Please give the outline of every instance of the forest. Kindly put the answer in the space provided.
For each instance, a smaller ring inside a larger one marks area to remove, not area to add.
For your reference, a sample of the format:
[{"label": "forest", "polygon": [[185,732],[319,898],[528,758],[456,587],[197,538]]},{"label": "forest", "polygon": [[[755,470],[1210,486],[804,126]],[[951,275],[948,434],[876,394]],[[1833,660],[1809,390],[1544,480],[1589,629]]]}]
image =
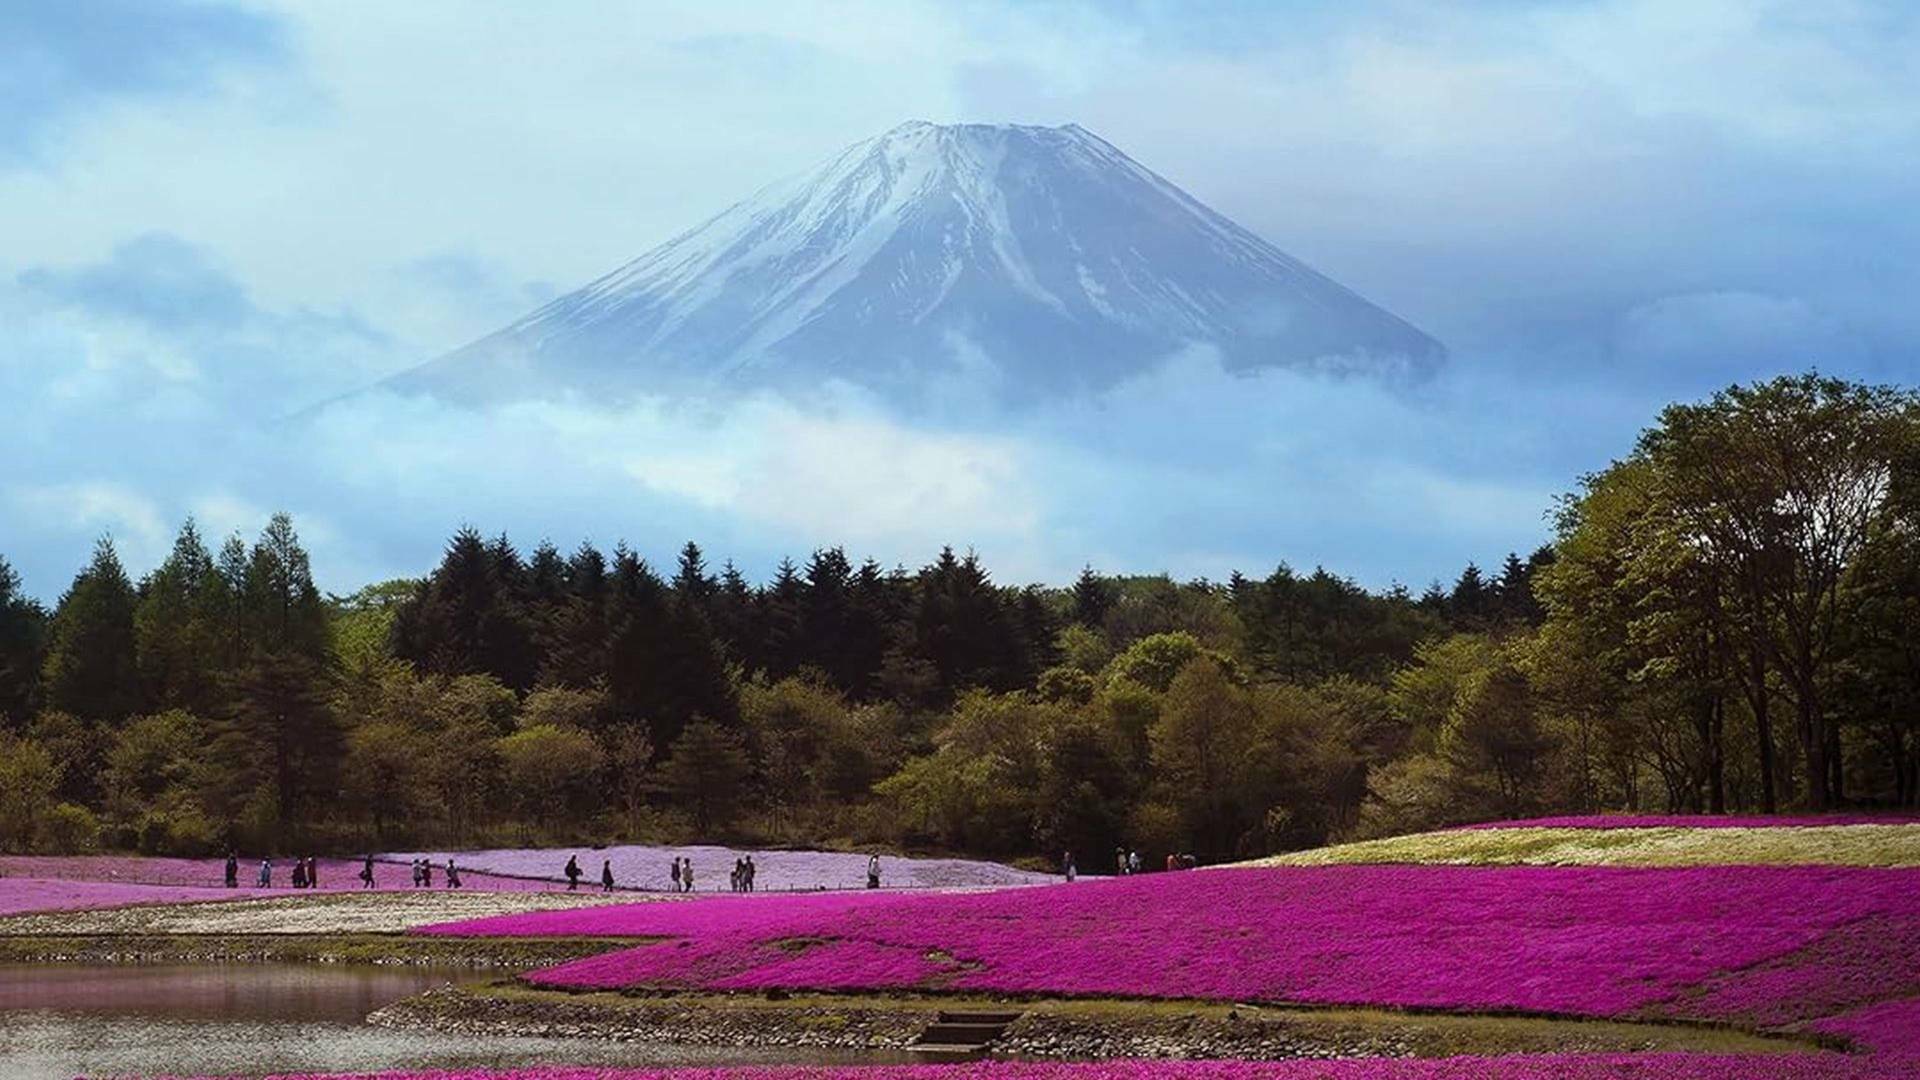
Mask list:
[{"label": "forest", "polygon": [[1607,468],[1576,480],[1555,510],[1552,544],[1422,590],[1370,591],[1328,569],[1189,581],[1085,571],[1068,586],[998,584],[973,553],[947,549],[916,570],[822,549],[756,583],[691,543],[658,567],[625,546],[521,546],[462,526],[427,575],[323,596],[291,518],[276,514],[257,537],[209,542],[188,520],[164,562],[134,581],[105,537],[50,611],[28,595],[0,558],[0,850],[179,853],[713,839],[760,844],[964,852],[1052,864],[1066,851],[1190,852],[1207,862],[1491,818],[1628,809],[1710,813],[1920,805],[1920,396],[1808,373],[1728,388],[1705,401],[1671,405]]}]

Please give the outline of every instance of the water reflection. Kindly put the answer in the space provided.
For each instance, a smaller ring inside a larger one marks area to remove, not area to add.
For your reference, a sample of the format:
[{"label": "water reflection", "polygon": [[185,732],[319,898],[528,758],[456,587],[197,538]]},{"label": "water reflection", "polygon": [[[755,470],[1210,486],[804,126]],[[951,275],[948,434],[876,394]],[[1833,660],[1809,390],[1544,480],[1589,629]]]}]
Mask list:
[{"label": "water reflection", "polygon": [[897,1055],[630,1044],[574,1039],[523,1039],[390,1031],[362,1024],[365,1014],[398,998],[474,975],[460,970],[313,965],[260,964],[188,966],[0,966],[0,1075],[12,1080],[66,1080],[77,1075],[184,1074],[256,1075],[287,1071],[353,1071],[404,1068],[510,1067],[537,1064],[627,1065],[868,1062],[899,1059]]}]

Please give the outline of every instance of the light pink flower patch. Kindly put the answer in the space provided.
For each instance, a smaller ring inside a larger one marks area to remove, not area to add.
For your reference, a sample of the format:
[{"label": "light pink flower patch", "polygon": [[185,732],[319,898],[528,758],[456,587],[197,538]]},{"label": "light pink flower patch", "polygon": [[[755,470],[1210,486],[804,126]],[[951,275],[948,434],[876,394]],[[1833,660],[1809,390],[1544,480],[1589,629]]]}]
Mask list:
[{"label": "light pink flower patch", "polygon": [[0,916],[55,911],[83,910],[141,904],[172,903],[232,899],[269,895],[266,891],[88,881],[36,879],[9,876],[0,879]]},{"label": "light pink flower patch", "polygon": [[[563,868],[570,855],[576,857],[588,881],[598,882],[603,861],[610,862],[618,884],[665,891],[672,887],[671,867],[676,859],[691,859],[699,892],[724,893],[735,861],[750,854],[756,865],[756,888],[765,891],[854,890],[864,888],[868,855],[855,852],[743,849],[707,845],[679,846],[617,845],[599,849],[575,848],[503,849],[453,852],[460,865],[508,875],[563,881]],[[1037,873],[981,860],[884,856],[881,862],[885,887],[936,888],[991,888],[1052,883],[1059,875]],[[381,856],[403,862],[422,853],[399,852]],[[437,865],[443,865],[449,852],[427,853]]]},{"label": "light pink flower patch", "polygon": [[[0,879],[12,877],[222,889],[224,880],[224,858],[198,859],[117,855],[75,856],[32,856],[0,855]],[[556,882],[488,874],[460,862],[463,889],[522,892],[555,890]],[[362,860],[356,859],[321,858],[316,860],[322,891],[361,889]],[[411,889],[410,867],[406,862],[375,861],[375,877],[377,889]],[[283,892],[291,888],[291,858],[275,858],[272,873],[272,889]],[[240,860],[239,883],[249,887],[257,878],[259,858]],[[434,863],[434,887],[444,886],[445,856]],[[223,890],[221,896],[231,898],[235,893]]]}]

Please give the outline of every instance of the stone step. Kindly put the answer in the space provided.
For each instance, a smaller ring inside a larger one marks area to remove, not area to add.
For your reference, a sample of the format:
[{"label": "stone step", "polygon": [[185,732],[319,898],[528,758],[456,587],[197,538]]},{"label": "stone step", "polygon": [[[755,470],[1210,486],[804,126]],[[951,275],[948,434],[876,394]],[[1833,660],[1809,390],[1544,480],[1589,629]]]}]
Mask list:
[{"label": "stone step", "polygon": [[1003,1026],[1010,1025],[1023,1014],[1018,1011],[943,1010],[936,1015],[939,1021],[945,1023],[995,1023]]},{"label": "stone step", "polygon": [[932,1044],[951,1045],[986,1045],[1004,1033],[1007,1025],[999,1023],[961,1023],[941,1021],[928,1026],[919,1037],[919,1041]]}]

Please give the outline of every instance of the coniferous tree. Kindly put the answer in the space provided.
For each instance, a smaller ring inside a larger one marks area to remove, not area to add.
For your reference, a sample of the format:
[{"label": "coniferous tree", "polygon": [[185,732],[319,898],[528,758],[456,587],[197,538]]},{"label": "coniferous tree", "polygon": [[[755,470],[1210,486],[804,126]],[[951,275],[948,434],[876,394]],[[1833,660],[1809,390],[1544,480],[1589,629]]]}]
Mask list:
[{"label": "coniferous tree", "polygon": [[37,703],[47,630],[47,614],[38,602],[24,595],[19,577],[4,557],[0,557],[0,731],[10,725],[23,725]]},{"label": "coniferous tree", "polygon": [[730,661],[748,668],[752,668],[761,651],[754,591],[730,559],[724,565],[711,603],[714,632]]},{"label": "coniferous tree", "polygon": [[102,538],[96,545],[93,558],[63,596],[53,618],[44,670],[45,693],[48,706],[94,723],[119,723],[138,711],[141,699],[134,633],[135,593],[110,539]]},{"label": "coniferous tree", "polygon": [[243,663],[249,653],[250,641],[246,607],[246,586],[249,561],[247,546],[237,531],[224,541],[216,561],[217,588],[209,582],[209,595],[222,604],[218,616],[220,628],[218,667],[224,671],[230,671]]},{"label": "coniferous tree", "polygon": [[1448,599],[1448,616],[1458,626],[1472,628],[1484,626],[1492,612],[1493,593],[1478,565],[1470,561],[1457,580]]},{"label": "coniferous tree", "polygon": [[676,594],[704,610],[718,588],[718,583],[708,574],[703,553],[695,542],[689,540],[681,550],[673,585]]},{"label": "coniferous tree", "polygon": [[609,580],[604,556],[589,543],[583,542],[567,562],[567,598],[556,616],[552,642],[541,675],[542,680],[565,686],[588,688],[606,679],[608,674],[608,614]]},{"label": "coniferous tree", "polygon": [[1073,587],[1072,621],[1096,631],[1104,630],[1107,614],[1113,603],[1112,591],[1108,582],[1087,565],[1083,569]]},{"label": "coniferous tree", "polygon": [[201,716],[210,715],[218,702],[218,689],[221,623],[225,602],[224,583],[191,518],[181,528],[169,557],[142,582],[135,618],[136,649],[146,703],[150,710],[184,709]]},{"label": "coniferous tree", "polygon": [[299,656],[319,664],[326,658],[328,646],[325,608],[311,575],[309,556],[301,545],[289,514],[275,513],[249,554],[242,597],[250,649],[256,653]]},{"label": "coniferous tree", "polygon": [[774,681],[792,675],[806,662],[806,644],[801,636],[805,589],[798,571],[790,559],[783,558],[777,568],[774,580],[759,591],[756,604],[760,629],[760,649],[751,664]]}]

